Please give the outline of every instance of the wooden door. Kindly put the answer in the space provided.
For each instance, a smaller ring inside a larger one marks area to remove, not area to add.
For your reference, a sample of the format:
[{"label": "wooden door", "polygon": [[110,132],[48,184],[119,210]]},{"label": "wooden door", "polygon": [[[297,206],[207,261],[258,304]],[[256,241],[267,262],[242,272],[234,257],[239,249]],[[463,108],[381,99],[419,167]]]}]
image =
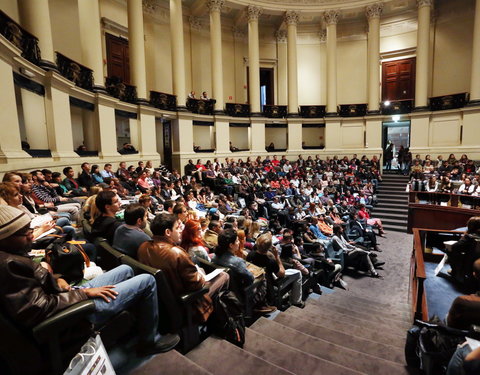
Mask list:
[{"label": "wooden door", "polygon": [[412,99],[415,99],[415,58],[410,58],[408,59],[396,60],[382,63],[382,101],[390,100],[389,101]]},{"label": "wooden door", "polygon": [[123,82],[129,84],[130,82],[129,59],[129,53],[128,40],[123,38],[112,35],[107,33],[106,36],[107,69],[108,77],[117,77],[121,78]]}]

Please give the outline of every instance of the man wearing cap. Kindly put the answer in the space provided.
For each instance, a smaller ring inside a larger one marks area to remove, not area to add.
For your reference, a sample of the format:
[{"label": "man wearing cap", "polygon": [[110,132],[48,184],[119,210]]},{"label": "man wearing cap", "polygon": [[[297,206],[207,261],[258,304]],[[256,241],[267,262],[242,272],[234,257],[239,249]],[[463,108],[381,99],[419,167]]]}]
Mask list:
[{"label": "man wearing cap", "polygon": [[31,328],[60,311],[83,300],[93,299],[96,311],[87,318],[94,324],[100,325],[116,314],[135,305],[138,312],[138,334],[139,338],[138,353],[142,355],[170,350],[180,341],[178,335],[167,335],[157,339],[158,313],[158,306],[156,284],[153,276],[145,274],[134,276],[133,271],[129,266],[122,265],[90,281],[79,289],[72,289],[64,279],[56,278],[43,266],[32,261],[27,254],[31,247],[33,237],[28,216],[23,212],[11,206],[0,205],[0,309],[19,325],[25,328]]}]

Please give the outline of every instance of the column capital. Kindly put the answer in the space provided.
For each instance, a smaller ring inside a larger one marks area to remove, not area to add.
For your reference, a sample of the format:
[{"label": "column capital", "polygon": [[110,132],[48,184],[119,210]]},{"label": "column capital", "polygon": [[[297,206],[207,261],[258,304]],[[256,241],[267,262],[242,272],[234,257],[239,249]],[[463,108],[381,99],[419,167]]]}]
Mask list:
[{"label": "column capital", "polygon": [[326,30],[322,30],[318,32],[318,36],[320,40],[320,42],[326,42],[327,33]]},{"label": "column capital", "polygon": [[384,5],[383,1],[378,3],[375,3],[370,5],[366,7],[365,13],[368,20],[376,18],[380,18],[381,15],[383,11]]},{"label": "column capital", "polygon": [[432,7],[433,5],[433,0],[417,0],[417,4],[418,8],[424,7],[425,6]]},{"label": "column capital", "polygon": [[298,11],[290,10],[285,12],[284,19],[287,25],[297,25],[299,21],[299,13]]},{"label": "column capital", "polygon": [[247,8],[247,17],[249,22],[251,21],[258,20],[259,16],[262,14],[263,10],[262,8],[257,6],[251,5],[250,4]]},{"label": "column capital", "polygon": [[275,35],[277,43],[286,43],[287,41],[287,31],[285,30],[277,30],[275,33]]},{"label": "column capital", "polygon": [[154,14],[157,10],[159,6],[158,0],[142,0],[142,3],[144,11],[150,14]]},{"label": "column capital", "polygon": [[198,17],[194,16],[189,16],[189,22],[191,29],[196,30],[200,30],[202,29],[202,25],[200,20]]},{"label": "column capital", "polygon": [[221,12],[221,10],[224,5],[224,0],[208,0],[207,4],[207,8],[208,8],[210,12],[216,12],[214,11]]},{"label": "column capital", "polygon": [[244,40],[246,37],[246,33],[242,30],[236,26],[233,26],[232,28],[232,32],[235,40]]},{"label": "column capital", "polygon": [[323,17],[327,25],[337,24],[339,20],[340,14],[341,13],[337,10],[328,10],[323,13]]}]

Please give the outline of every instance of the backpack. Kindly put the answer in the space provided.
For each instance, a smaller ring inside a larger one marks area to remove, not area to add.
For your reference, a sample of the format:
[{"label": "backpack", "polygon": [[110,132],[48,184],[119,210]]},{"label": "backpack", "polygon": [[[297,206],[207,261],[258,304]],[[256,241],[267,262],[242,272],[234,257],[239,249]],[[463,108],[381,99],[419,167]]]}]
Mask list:
[{"label": "backpack", "polygon": [[55,274],[59,274],[69,283],[77,283],[83,280],[84,272],[84,266],[90,266],[90,261],[82,246],[86,242],[82,241],[65,241],[61,238],[56,240],[47,247],[45,253],[47,262],[50,264]]},{"label": "backpack", "polygon": [[208,322],[211,329],[216,335],[224,339],[241,348],[242,348],[245,341],[245,324],[243,312],[243,307],[241,303],[232,291],[225,290],[220,292],[214,300],[214,310]]}]

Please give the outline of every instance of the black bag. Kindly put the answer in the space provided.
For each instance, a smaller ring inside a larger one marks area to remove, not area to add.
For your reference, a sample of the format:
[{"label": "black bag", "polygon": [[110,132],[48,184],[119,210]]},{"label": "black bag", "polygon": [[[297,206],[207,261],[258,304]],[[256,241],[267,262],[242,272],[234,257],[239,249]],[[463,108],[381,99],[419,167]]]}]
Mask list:
[{"label": "black bag", "polygon": [[405,355],[407,364],[412,367],[421,369],[425,375],[441,375],[445,374],[450,360],[458,345],[464,342],[469,332],[456,329],[437,324],[434,324],[416,320],[416,324],[407,332],[407,339],[405,347]]},{"label": "black bag", "polygon": [[234,293],[228,290],[225,290],[220,292],[214,300],[214,310],[208,321],[210,327],[216,335],[223,338],[237,346],[242,348],[245,341],[245,324],[242,305]]},{"label": "black bag", "polygon": [[88,266],[90,265],[90,261],[82,246],[83,241],[64,241],[64,239],[58,239],[48,246],[45,253],[47,261],[51,266],[54,273],[59,274],[69,283],[79,283],[83,278],[84,263]]}]

